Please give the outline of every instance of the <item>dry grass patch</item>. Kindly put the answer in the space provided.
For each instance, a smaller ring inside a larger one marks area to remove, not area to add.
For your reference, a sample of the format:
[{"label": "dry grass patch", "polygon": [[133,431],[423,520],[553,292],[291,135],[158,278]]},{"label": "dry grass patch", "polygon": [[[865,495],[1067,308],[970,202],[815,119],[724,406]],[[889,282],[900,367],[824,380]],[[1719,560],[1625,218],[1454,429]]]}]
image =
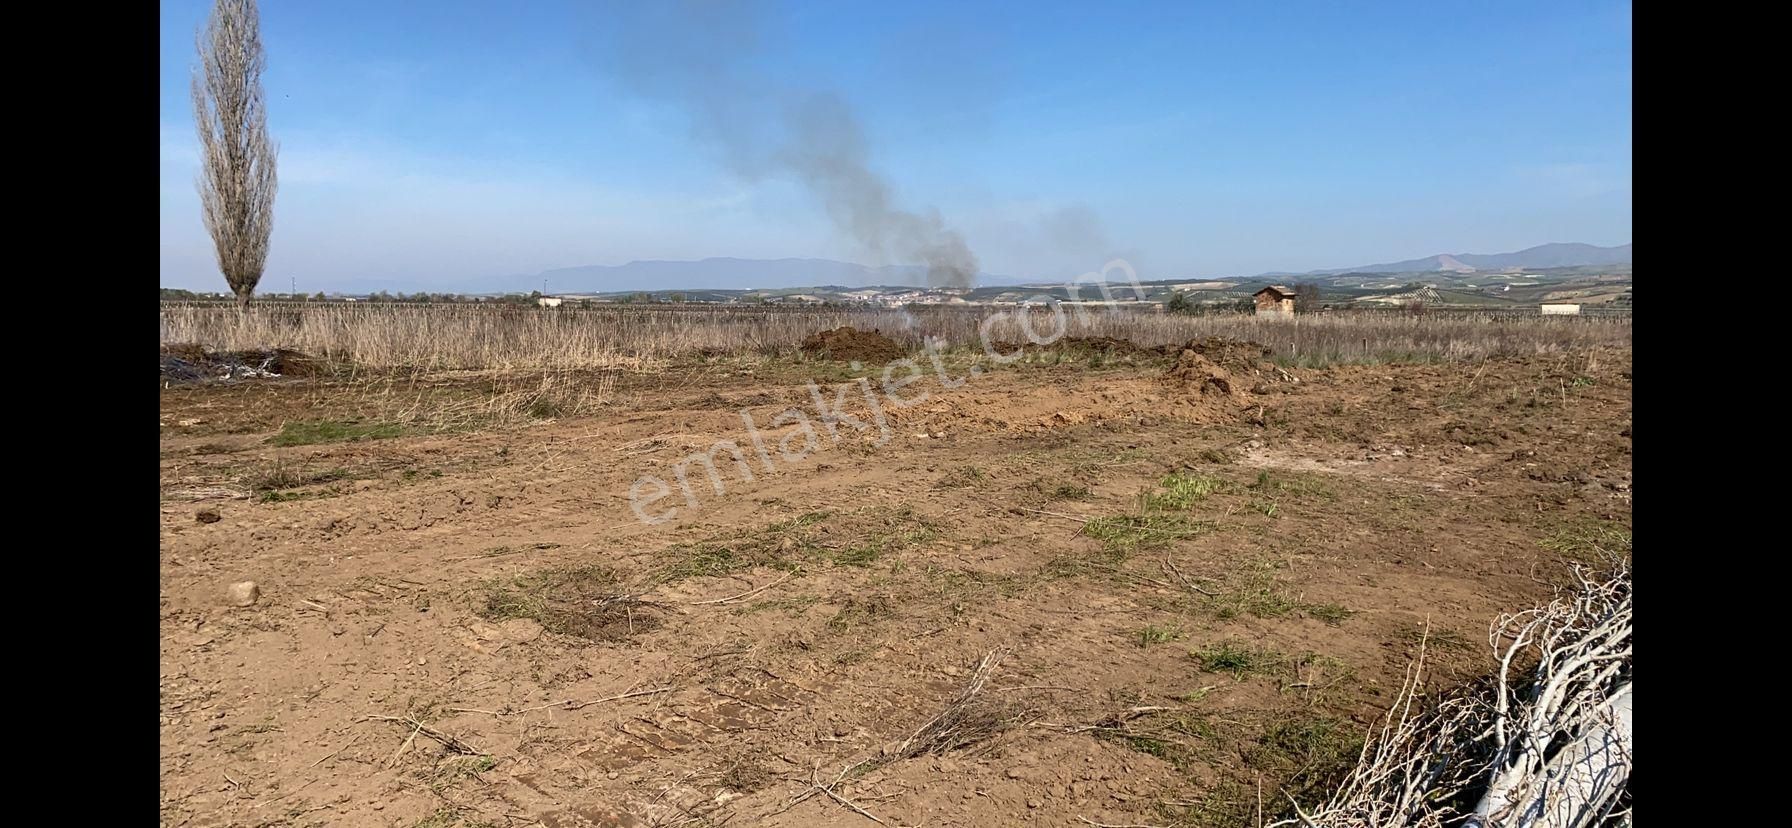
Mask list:
[{"label": "dry grass patch", "polygon": [[492,583],[485,588],[483,600],[475,610],[482,618],[498,621],[519,618],[533,619],[546,631],[591,641],[619,641],[658,627],[660,610],[657,605],[623,589],[621,577],[611,568],[594,565],[543,570]]},{"label": "dry grass patch", "polygon": [[[159,306],[162,343],[195,343],[210,351],[241,351],[280,346],[361,366],[428,369],[640,367],[644,362],[688,355],[745,354],[795,354],[806,336],[843,326],[886,332],[903,348],[917,348],[927,336],[980,349],[980,327],[991,308],[756,310],[742,307],[658,306],[545,309],[497,303],[436,304],[255,302],[243,315],[230,303],[170,303]],[[1630,345],[1630,318],[1507,318],[1498,322],[1457,315],[1340,314],[1275,320],[1248,314],[1190,315],[1124,310],[1069,315],[1067,337],[1109,337],[1149,349],[1214,336],[1274,344],[1284,364],[1306,366],[1345,362],[1469,361],[1495,356],[1541,354]],[[1026,336],[1017,318],[1002,316],[987,331],[991,341],[1021,342]],[[1097,349],[1087,355],[1092,367],[1113,360],[1110,352]]]}]

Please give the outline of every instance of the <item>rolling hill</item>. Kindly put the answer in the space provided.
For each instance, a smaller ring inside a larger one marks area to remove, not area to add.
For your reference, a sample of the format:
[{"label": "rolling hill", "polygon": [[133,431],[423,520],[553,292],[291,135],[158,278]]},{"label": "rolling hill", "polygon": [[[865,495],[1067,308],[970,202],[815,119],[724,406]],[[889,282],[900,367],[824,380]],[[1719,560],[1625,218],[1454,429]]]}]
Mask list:
[{"label": "rolling hill", "polygon": [[1482,254],[1459,253],[1453,254],[1439,254],[1418,259],[1345,268],[1309,271],[1305,273],[1279,272],[1261,274],[1260,278],[1271,277],[1334,275],[1348,273],[1403,273],[1449,271],[1497,271],[1511,268],[1534,269],[1627,264],[1632,262],[1632,243],[1608,248],[1579,243],[1550,243],[1510,253]]}]

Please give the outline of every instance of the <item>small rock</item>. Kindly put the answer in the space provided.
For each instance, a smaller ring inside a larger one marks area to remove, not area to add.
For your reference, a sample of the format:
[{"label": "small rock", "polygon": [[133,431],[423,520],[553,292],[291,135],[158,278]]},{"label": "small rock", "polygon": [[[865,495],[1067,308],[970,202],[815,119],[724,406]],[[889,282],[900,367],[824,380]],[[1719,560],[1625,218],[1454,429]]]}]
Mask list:
[{"label": "small rock", "polygon": [[1042,806],[1041,800],[1035,798],[1027,800],[1027,807],[1030,809],[1036,809]]},{"label": "small rock", "polygon": [[252,581],[244,581],[232,584],[228,589],[227,596],[232,606],[245,607],[255,604],[261,595],[258,585]]},{"label": "small rock", "polygon": [[221,521],[221,515],[214,509],[207,508],[198,510],[195,514],[195,519],[198,523],[205,524],[215,523]]},{"label": "small rock", "polygon": [[1011,768],[1006,771],[1007,778],[1012,779],[1022,779],[1022,774],[1020,770],[1013,768]]}]

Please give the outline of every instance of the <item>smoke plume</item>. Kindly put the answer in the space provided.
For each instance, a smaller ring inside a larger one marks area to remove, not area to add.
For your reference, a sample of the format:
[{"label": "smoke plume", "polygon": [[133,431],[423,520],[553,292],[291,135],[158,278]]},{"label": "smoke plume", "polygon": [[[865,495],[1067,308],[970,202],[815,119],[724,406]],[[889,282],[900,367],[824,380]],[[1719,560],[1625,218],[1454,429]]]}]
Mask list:
[{"label": "smoke plume", "polygon": [[950,227],[936,210],[911,211],[898,207],[888,181],[873,169],[864,132],[850,105],[834,93],[779,80],[761,63],[767,32],[761,3],[682,0],[675,2],[606,3],[597,23],[604,35],[595,45],[600,64],[631,93],[676,105],[689,115],[693,135],[714,148],[731,171],[750,181],[776,177],[795,180],[819,200],[835,227],[881,263],[924,264],[929,286],[971,287],[978,272],[978,261],[960,233]]}]

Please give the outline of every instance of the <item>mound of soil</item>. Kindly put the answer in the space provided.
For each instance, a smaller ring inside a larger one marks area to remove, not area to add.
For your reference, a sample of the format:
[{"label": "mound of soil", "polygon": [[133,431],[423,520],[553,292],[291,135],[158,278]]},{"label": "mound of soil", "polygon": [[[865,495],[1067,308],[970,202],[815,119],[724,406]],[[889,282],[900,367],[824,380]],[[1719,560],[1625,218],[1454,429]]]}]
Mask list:
[{"label": "mound of soil", "polygon": [[1258,343],[1215,336],[1191,340],[1178,350],[1185,353],[1192,351],[1219,366],[1235,373],[1259,373],[1266,369],[1265,361],[1272,353],[1272,348]]},{"label": "mound of soil", "polygon": [[1192,340],[1181,348],[1175,364],[1165,376],[1169,380],[1197,388],[1200,394],[1234,395],[1242,393],[1242,386],[1268,372],[1264,359],[1272,353],[1270,348],[1257,343],[1210,336]]},{"label": "mound of soil", "polygon": [[167,382],[229,381],[256,378],[301,377],[314,376],[324,372],[324,362],[301,352],[286,349],[210,352],[195,344],[176,344],[163,346],[160,353],[160,377]]},{"label": "mound of soil", "polygon": [[1184,350],[1167,375],[1168,379],[1190,386],[1202,394],[1234,395],[1238,393],[1237,380],[1230,371],[1211,361],[1201,354],[1192,350]]},{"label": "mound of soil", "polygon": [[840,361],[856,361],[869,364],[882,364],[902,357],[906,351],[894,341],[876,331],[860,331],[850,326],[843,327],[810,335],[800,345],[802,352],[811,356]]}]

